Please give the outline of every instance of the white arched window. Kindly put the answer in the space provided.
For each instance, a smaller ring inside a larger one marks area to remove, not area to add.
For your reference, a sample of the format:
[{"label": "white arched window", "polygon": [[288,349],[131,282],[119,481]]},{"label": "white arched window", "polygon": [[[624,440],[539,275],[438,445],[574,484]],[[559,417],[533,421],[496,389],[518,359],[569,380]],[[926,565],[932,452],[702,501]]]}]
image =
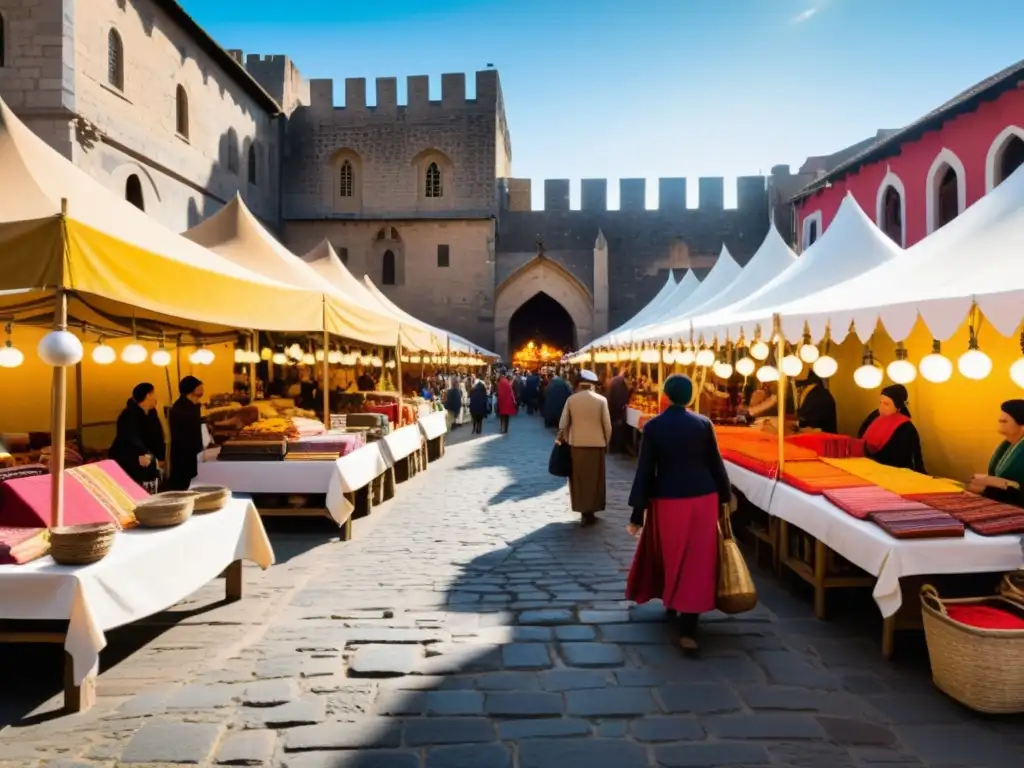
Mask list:
[{"label": "white arched window", "polygon": [[987,152],[986,159],[986,193],[990,192],[1012,174],[1020,165],[1024,164],[1024,129],[1011,124],[1002,130],[992,142]]},{"label": "white arched window", "polygon": [[804,218],[802,225],[802,251],[813,245],[821,235],[823,228],[823,216],[821,210],[816,210]]},{"label": "white arched window", "polygon": [[930,234],[951,221],[966,209],[966,174],[962,161],[949,149],[944,148],[935,158],[926,177],[926,197],[927,233]]},{"label": "white arched window", "polygon": [[901,179],[890,170],[883,179],[879,186],[876,198],[876,225],[884,232],[898,245],[906,247],[906,197],[905,188]]}]

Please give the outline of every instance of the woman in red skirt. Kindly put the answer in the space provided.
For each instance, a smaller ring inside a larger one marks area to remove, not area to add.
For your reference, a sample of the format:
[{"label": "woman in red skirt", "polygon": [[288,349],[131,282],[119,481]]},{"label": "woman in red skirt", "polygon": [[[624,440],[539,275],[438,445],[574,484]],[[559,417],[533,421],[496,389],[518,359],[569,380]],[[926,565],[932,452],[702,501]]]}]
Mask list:
[{"label": "woman in red skirt", "polygon": [[692,381],[684,375],[672,375],[665,381],[664,391],[672,405],[644,427],[639,461],[629,500],[633,512],[627,531],[640,539],[627,582],[626,598],[640,603],[661,599],[667,611],[678,613],[681,634],[680,647],[687,653],[697,652],[696,630],[700,614],[714,609],[717,568],[717,525],[720,506],[730,502],[731,486],[718,447],[712,423],[705,417],[685,410],[693,395]]}]

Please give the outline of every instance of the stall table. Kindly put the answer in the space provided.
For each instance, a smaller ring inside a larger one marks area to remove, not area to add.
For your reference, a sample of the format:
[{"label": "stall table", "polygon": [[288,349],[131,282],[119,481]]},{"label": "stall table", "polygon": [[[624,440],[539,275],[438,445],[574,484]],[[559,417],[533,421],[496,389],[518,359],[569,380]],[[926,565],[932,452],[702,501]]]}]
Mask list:
[{"label": "stall table", "polygon": [[[118,534],[108,556],[89,566],[60,566],[48,557],[22,565],[0,565],[0,643],[60,643],[65,649],[65,709],[70,712],[83,711],[94,705],[100,653],[106,645],[105,632],[143,619],[171,607],[220,574],[226,577],[226,599],[237,600],[243,596],[242,561],[252,561],[265,570],[275,562],[272,548],[255,507],[248,500],[234,499],[221,511],[192,516],[187,522],[174,528],[129,530]],[[39,623],[58,623],[59,630],[40,631]]]},{"label": "stall table", "polygon": [[435,461],[441,458],[445,452],[445,437],[447,433],[447,417],[444,411],[437,411],[418,420],[418,425],[426,441],[426,452],[428,461]]},{"label": "stall table", "polygon": [[404,482],[417,474],[420,470],[424,447],[426,440],[420,427],[415,424],[410,424],[386,435],[381,442],[382,452],[394,471],[396,482]]}]

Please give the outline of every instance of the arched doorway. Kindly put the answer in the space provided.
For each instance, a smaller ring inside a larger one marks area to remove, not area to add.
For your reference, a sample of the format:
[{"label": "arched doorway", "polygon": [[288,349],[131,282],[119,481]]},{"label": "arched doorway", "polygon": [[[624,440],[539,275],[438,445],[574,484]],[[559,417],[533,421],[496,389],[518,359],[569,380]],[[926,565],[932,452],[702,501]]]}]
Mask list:
[{"label": "arched doorway", "polygon": [[1024,163],[1024,141],[1019,136],[1013,135],[1006,143],[1003,147],[1000,153],[997,179],[996,184],[1002,183],[1008,177]]},{"label": "arched doorway", "polygon": [[144,212],[145,208],[142,186],[139,178],[136,174],[132,174],[127,177],[125,187],[125,200]]},{"label": "arched doorway", "polygon": [[[551,350],[563,353],[576,349],[576,326],[567,310],[557,301],[542,290],[522,304],[510,317],[508,329],[508,345],[513,362],[517,362],[516,357],[517,353],[521,356],[521,360],[531,359],[535,356],[541,358],[540,350]],[[528,345],[534,353],[526,352]]]}]

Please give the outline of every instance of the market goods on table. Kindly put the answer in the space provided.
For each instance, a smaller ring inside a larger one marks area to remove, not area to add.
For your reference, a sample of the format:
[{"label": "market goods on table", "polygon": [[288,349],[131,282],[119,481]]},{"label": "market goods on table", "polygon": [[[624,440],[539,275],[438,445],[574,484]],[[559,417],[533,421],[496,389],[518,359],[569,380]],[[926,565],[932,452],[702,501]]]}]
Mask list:
[{"label": "market goods on table", "polygon": [[224,508],[232,498],[232,493],[230,489],[224,486],[206,485],[199,485],[190,487],[189,492],[195,495],[193,512],[199,514],[217,511]]},{"label": "market goods on table", "polygon": [[877,525],[895,538],[921,538],[964,537],[964,525],[947,513],[925,507],[920,509],[871,513],[870,519]]},{"label": "market goods on table", "polygon": [[190,518],[193,512],[197,494],[190,492],[169,492],[155,495],[139,503],[135,508],[135,516],[141,526],[155,528],[176,526],[181,524]]},{"label": "market goods on table", "polygon": [[821,495],[825,490],[845,488],[865,487],[873,484],[869,481],[819,460],[817,461],[799,461],[785,464],[781,477],[784,482],[806,493],[813,495]]},{"label": "market goods on table", "polygon": [[49,531],[45,528],[28,528],[0,527],[0,565],[9,564],[24,564],[48,554],[50,546],[49,539]]},{"label": "market goods on table", "polygon": [[62,565],[89,565],[103,559],[110,551],[117,532],[116,526],[111,523],[92,523],[57,527],[50,530],[50,555],[55,562]]},{"label": "market goods on table", "polygon": [[836,459],[824,458],[822,461],[836,468],[857,476],[873,484],[901,495],[913,495],[929,493],[950,493],[963,491],[962,485],[946,479],[933,478],[911,470],[886,466],[867,458]]},{"label": "market goods on table", "polygon": [[904,498],[896,494],[876,486],[825,490],[823,495],[833,504],[857,519],[867,519],[872,513],[906,511],[935,510],[922,503]]},{"label": "market goods on table", "polygon": [[291,419],[280,417],[274,417],[260,420],[243,428],[238,435],[239,439],[248,441],[257,440],[270,440],[274,441],[300,438],[300,430]]},{"label": "market goods on table", "polygon": [[[818,456],[826,458],[855,458],[864,456],[864,441],[844,435],[820,432],[804,432],[785,437],[787,445],[797,446],[812,450]],[[789,460],[789,450],[787,446],[785,460]]]}]

